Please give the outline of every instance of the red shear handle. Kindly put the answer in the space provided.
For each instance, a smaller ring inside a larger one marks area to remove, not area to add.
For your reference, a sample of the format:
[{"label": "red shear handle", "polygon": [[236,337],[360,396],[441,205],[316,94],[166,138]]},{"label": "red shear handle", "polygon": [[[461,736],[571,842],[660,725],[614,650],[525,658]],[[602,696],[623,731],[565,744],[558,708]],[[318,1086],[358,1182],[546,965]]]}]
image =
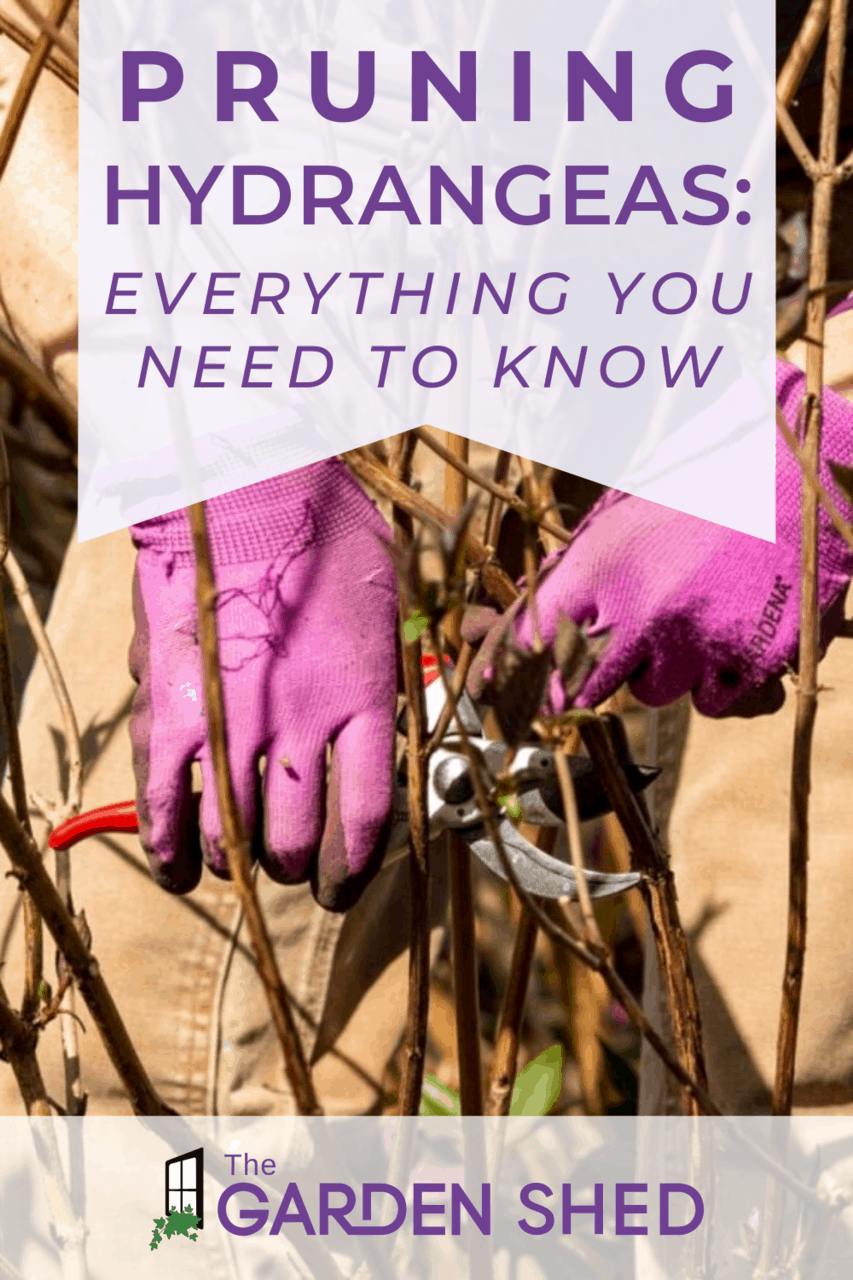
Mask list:
[{"label": "red shear handle", "polygon": [[134,801],[130,800],[100,807],[72,817],[53,830],[49,837],[48,843],[51,848],[63,850],[71,847],[80,841],[90,836],[104,833],[121,832],[137,833],[139,829],[139,821]]},{"label": "red shear handle", "polygon": [[[438,659],[433,655],[428,654],[421,657],[421,664],[423,671],[423,684],[425,689],[429,687],[435,680],[439,678]],[[449,657],[445,655],[444,661],[450,672],[453,670],[453,663]]]}]

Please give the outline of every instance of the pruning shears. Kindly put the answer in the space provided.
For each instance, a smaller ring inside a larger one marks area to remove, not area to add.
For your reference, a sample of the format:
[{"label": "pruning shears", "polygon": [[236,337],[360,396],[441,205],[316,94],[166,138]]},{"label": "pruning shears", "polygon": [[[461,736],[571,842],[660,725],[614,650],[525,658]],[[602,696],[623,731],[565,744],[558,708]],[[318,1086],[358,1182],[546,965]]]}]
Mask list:
[{"label": "pruning shears", "polygon": [[[483,774],[493,785],[499,777],[510,782],[503,813],[495,823],[504,850],[523,889],[537,897],[578,899],[574,869],[566,862],[537,848],[520,833],[512,819],[539,827],[563,827],[564,815],[552,750],[534,744],[518,747],[507,771],[505,744],[484,737],[482,724],[470,696],[463,692],[457,703],[456,712],[481,763]],[[499,853],[488,833],[486,823],[476,798],[468,756],[461,738],[450,731],[429,759],[427,802],[430,839],[449,829],[456,832],[481,862],[502,879],[508,879]],[[53,830],[48,843],[53,849],[67,849],[88,836],[113,832],[139,833],[139,821],[134,801],[125,801],[77,814]],[[610,805],[589,758],[572,755],[568,757],[580,820],[590,820],[609,812]],[[641,876],[636,873],[612,873],[590,870],[585,873],[591,898],[610,897],[640,884]],[[445,703],[445,690],[434,658],[425,658],[424,680],[428,728],[434,729]],[[404,773],[397,778],[394,803],[394,821],[388,847],[391,851],[404,849],[408,840],[408,795]],[[635,794],[647,788],[660,773],[655,767],[632,765],[627,779]]]},{"label": "pruning shears", "polygon": [[[455,707],[470,746],[481,760],[483,774],[493,782],[508,775],[511,783],[503,815],[496,820],[497,833],[521,887],[537,897],[578,899],[575,871],[568,863],[539,849],[521,834],[512,819],[539,827],[563,827],[564,815],[553,752],[537,744],[518,747],[508,771],[505,767],[506,745],[484,737],[482,724],[470,696],[463,691]],[[499,853],[489,834],[475,794],[468,755],[461,737],[448,734],[429,759],[427,802],[430,839],[449,829],[455,831],[487,867],[505,881],[508,877]],[[591,760],[582,756],[569,756],[569,762],[580,820],[587,821],[606,814],[611,807]],[[585,873],[591,898],[613,896],[641,883],[639,873],[608,873],[591,870]],[[423,658],[428,730],[434,729],[445,704],[445,690],[434,658]],[[408,836],[408,798],[404,775],[398,777],[395,801],[395,823],[390,842],[391,849],[406,844]],[[627,779],[633,791],[638,794],[653,782],[661,770],[648,766],[631,765]]]}]

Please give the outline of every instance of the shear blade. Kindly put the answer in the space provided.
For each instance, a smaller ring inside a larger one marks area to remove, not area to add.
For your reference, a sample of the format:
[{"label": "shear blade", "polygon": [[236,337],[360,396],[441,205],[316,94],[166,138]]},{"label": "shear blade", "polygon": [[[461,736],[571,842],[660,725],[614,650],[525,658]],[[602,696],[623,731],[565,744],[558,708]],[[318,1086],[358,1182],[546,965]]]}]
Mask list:
[{"label": "shear blade", "polygon": [[[504,818],[497,826],[504,849],[523,889],[535,896],[550,898],[566,897],[577,901],[578,895],[574,869],[562,861],[542,851],[523,837],[508,819]],[[638,873],[614,874],[587,870],[586,879],[591,898],[602,898],[615,895],[638,885],[642,879]],[[508,879],[498,852],[488,836],[484,825],[475,828],[458,832],[479,859],[504,881]]]},{"label": "shear blade", "polygon": [[[575,755],[569,757],[569,765],[575,788],[578,811],[581,821],[588,821],[604,815],[612,811],[610,800],[592,761],[587,757]],[[661,771],[658,767],[631,763],[625,774],[631,790],[635,795],[642,792],[655,781]],[[557,786],[553,786],[545,793],[545,800],[549,807],[559,815],[563,814],[562,800]]]}]

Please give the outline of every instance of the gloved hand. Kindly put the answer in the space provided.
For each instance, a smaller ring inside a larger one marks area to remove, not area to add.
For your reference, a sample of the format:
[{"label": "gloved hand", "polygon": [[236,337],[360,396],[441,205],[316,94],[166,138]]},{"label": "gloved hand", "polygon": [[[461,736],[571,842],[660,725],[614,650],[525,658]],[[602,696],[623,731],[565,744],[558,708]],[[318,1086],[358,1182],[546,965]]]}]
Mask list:
[{"label": "gloved hand", "polygon": [[[773,544],[626,494],[608,491],[583,521],[572,544],[546,562],[536,599],[543,642],[553,641],[561,613],[586,626],[591,637],[609,633],[607,646],[575,701],[576,706],[594,707],[627,680],[637,698],[650,706],[666,705],[689,691],[698,710],[713,717],[728,713],[747,715],[776,710],[785,698],[779,674],[797,657],[799,623],[801,471],[783,439],[777,441],[777,541]],[[844,590],[853,573],[853,556],[821,507],[819,515],[819,605],[826,644],[837,627]],[[824,390],[821,478],[844,512],[846,507],[831,477],[826,460],[853,463],[853,406],[839,396]],[[777,398],[793,430],[806,382],[800,370],[777,360]],[[472,667],[469,688],[477,697],[491,676],[495,646],[506,623],[493,624]],[[522,647],[530,648],[534,637],[530,611],[521,606],[510,623]],[[555,712],[563,710],[565,698],[556,672],[548,689]],[[471,641],[484,633],[483,620],[473,617],[463,629]]]},{"label": "gloved hand", "polygon": [[[218,594],[217,615],[230,766],[236,800],[262,866],[274,880],[287,883],[311,879],[317,901],[328,909],[343,910],[354,902],[374,870],[391,804],[396,684],[395,627],[397,598],[394,569],[381,541],[389,536],[385,522],[340,462],[330,459],[210,500],[205,507]],[[217,875],[227,876],[213,767],[207,738],[200,653],[196,637],[195,571],[189,523],[184,511],[136,524],[131,531],[138,550],[134,589],[135,633],[130,652],[131,672],[139,684],[130,721],[141,839],[156,879],[171,892],[188,892],[199,881],[202,857]],[[200,760],[202,777],[200,817],[191,793],[191,762]],[[328,745],[333,747],[326,803]],[[260,757],[267,757],[261,784]]]}]

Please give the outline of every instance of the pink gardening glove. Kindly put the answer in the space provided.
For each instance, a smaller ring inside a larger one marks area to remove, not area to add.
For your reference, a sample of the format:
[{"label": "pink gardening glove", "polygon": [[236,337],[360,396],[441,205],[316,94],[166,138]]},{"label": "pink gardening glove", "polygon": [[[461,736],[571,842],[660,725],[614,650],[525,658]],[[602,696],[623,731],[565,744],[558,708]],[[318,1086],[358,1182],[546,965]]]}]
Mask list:
[{"label": "pink gardening glove", "polygon": [[[581,524],[573,544],[548,562],[537,595],[542,640],[552,642],[561,613],[586,626],[590,637],[610,633],[605,649],[574,704],[591,708],[628,681],[637,698],[651,706],[666,705],[689,691],[699,711],[714,717],[727,713],[749,715],[778,709],[785,697],[779,674],[797,657],[799,616],[801,471],[796,460],[780,437],[777,447],[777,540],[775,545],[639,498],[610,490]],[[837,629],[844,592],[853,572],[853,556],[821,507],[819,517],[819,601],[825,643]],[[847,508],[831,477],[826,460],[853,463],[853,406],[839,396],[824,390],[821,479],[843,511]],[[777,398],[793,430],[806,381],[799,369],[777,360]],[[492,654],[500,632],[500,623],[488,635],[473,668],[469,687],[476,696],[492,676]],[[529,648],[534,637],[529,610],[521,610],[514,625],[521,646]],[[550,684],[551,702],[559,713],[566,702],[557,673]],[[465,633],[472,640],[482,628],[473,618]]]},{"label": "pink gardening glove", "polygon": [[[340,462],[330,459],[210,500],[205,506],[218,591],[217,616],[231,773],[236,799],[262,865],[274,881],[289,883],[311,879],[317,901],[329,909],[343,910],[354,902],[374,871],[391,805],[396,685],[395,630],[397,600],[394,569],[382,543],[389,537],[385,522]],[[202,857],[217,875],[227,875],[212,763],[207,739],[200,654],[196,638],[195,572],[188,519],[182,510],[135,526],[131,531],[138,550],[134,594],[136,629],[130,653],[131,672],[139,685],[130,719],[141,838],[156,879],[171,892],[186,892],[198,884]],[[191,796],[191,762],[202,764],[201,818]],[[333,747],[327,802],[327,747]],[[262,782],[259,773],[260,757],[267,758]]]}]

